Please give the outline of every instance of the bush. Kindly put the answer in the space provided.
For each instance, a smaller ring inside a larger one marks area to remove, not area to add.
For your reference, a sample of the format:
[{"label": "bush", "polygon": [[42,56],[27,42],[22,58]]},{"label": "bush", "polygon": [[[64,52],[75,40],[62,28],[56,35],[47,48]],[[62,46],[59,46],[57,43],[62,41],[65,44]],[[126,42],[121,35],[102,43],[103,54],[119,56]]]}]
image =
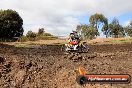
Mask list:
[{"label": "bush", "polygon": [[22,36],[16,41],[21,42],[25,42],[29,40],[26,36]]},{"label": "bush", "polygon": [[35,41],[37,36],[37,34],[31,31],[27,31],[29,32],[26,34],[26,36],[30,41]]},{"label": "bush", "polygon": [[43,36],[54,36],[49,33],[44,33]]}]

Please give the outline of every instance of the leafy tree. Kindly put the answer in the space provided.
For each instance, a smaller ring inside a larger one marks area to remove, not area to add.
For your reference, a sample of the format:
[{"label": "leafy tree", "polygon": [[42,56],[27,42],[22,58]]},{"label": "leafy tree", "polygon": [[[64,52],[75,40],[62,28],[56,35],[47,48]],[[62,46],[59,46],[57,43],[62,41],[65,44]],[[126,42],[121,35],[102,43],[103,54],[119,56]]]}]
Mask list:
[{"label": "leafy tree", "polygon": [[77,31],[81,36],[83,39],[89,38],[87,39],[92,39],[98,36],[99,34],[99,33],[95,28],[95,27],[88,25],[78,25],[76,31],[77,29]]},{"label": "leafy tree", "polygon": [[40,28],[38,31],[37,35],[40,36],[54,36],[49,33],[46,33],[44,30],[44,28]]},{"label": "leafy tree", "polygon": [[26,35],[28,39],[32,41],[33,40],[34,41],[37,35],[35,35],[37,34],[31,31],[28,31]]},{"label": "leafy tree", "polygon": [[44,32],[44,28],[39,28],[38,33],[38,35],[43,35],[45,31]]},{"label": "leafy tree", "polygon": [[81,28],[85,26],[86,27],[88,25],[77,25],[76,30],[83,40],[84,39],[85,39],[84,33],[86,28],[82,28],[84,29]]},{"label": "leafy tree", "polygon": [[[97,32],[99,29],[100,27],[104,33],[106,36],[107,38],[108,34],[108,31],[107,33],[108,29],[108,21],[106,17],[102,14],[100,14],[96,13],[96,14],[90,16],[90,17],[89,21],[91,26],[95,28]],[[102,27],[103,28],[101,28],[101,27]]]},{"label": "leafy tree", "polygon": [[109,33],[110,31],[108,27],[108,23],[105,24],[107,25],[103,25],[102,30],[103,33],[106,37],[107,39],[109,37]]},{"label": "leafy tree", "polygon": [[118,38],[120,35],[121,37],[125,36],[125,32],[123,28],[119,23],[118,19],[114,18],[112,22],[109,24],[109,28],[110,34],[112,37]]},{"label": "leafy tree", "polygon": [[9,10],[0,10],[0,38],[8,38],[21,37],[22,36],[24,31],[22,26],[23,24],[23,20],[22,19],[16,11],[11,10],[7,9]]},{"label": "leafy tree", "polygon": [[97,37],[99,34],[99,32],[95,29],[96,28],[92,26],[88,26],[86,32],[85,33],[85,37],[89,39],[93,39]]},{"label": "leafy tree", "polygon": [[130,21],[129,25],[128,25],[124,28],[128,36],[132,37],[132,21]]}]

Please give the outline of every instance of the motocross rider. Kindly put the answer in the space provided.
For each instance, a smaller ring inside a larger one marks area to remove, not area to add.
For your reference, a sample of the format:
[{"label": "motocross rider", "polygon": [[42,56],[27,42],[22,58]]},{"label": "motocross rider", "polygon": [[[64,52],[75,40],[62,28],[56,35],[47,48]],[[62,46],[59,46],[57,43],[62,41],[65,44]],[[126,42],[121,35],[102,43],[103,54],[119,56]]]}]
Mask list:
[{"label": "motocross rider", "polygon": [[70,33],[68,40],[68,42],[72,42],[74,39],[74,33]]},{"label": "motocross rider", "polygon": [[[79,45],[80,42],[80,39],[76,31],[73,31],[73,33],[70,33],[68,40],[69,43],[73,41],[77,41]],[[75,45],[74,50],[77,50],[77,47],[78,45]]]},{"label": "motocross rider", "polygon": [[73,31],[75,41],[76,40],[79,44],[80,42],[80,38],[77,32],[78,31]]}]

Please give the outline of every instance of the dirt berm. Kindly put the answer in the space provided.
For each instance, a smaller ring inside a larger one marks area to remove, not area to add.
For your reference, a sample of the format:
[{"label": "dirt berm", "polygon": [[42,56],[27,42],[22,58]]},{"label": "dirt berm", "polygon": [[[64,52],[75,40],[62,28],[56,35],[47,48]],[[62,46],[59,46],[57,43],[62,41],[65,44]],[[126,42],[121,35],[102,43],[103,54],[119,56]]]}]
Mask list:
[{"label": "dirt berm", "polygon": [[57,45],[43,45],[35,47],[29,48],[15,48],[17,47],[1,44],[0,45],[0,88],[132,88],[132,83],[128,84],[86,84],[81,86],[76,83],[76,77],[77,75],[75,70],[81,65],[87,69],[87,73],[90,74],[128,74],[132,75],[132,44],[128,43],[129,44],[117,44],[111,45],[113,44],[101,45],[90,45],[90,50],[88,53],[70,54],[66,54],[60,51],[61,50],[61,46]]}]

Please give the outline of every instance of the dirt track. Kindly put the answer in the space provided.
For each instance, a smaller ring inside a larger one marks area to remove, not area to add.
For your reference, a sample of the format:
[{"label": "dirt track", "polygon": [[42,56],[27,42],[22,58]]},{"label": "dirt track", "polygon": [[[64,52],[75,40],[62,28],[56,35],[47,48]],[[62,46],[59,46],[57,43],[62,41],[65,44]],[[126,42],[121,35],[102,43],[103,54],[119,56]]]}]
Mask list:
[{"label": "dirt track", "polygon": [[76,78],[76,74],[75,70],[81,65],[84,66],[89,74],[93,73],[96,74],[106,74],[104,73],[111,74],[130,74],[132,77],[132,44],[104,45],[91,45],[90,48],[90,52],[88,53],[74,54],[70,54],[66,55],[62,52],[60,50],[61,46],[54,45],[46,45],[38,46],[31,48],[17,48],[13,46],[3,45],[1,43],[0,48],[0,88],[52,88],[132,88],[132,83],[130,84],[112,84],[114,85],[106,84],[88,84],[81,86],[77,84],[75,80]]}]

